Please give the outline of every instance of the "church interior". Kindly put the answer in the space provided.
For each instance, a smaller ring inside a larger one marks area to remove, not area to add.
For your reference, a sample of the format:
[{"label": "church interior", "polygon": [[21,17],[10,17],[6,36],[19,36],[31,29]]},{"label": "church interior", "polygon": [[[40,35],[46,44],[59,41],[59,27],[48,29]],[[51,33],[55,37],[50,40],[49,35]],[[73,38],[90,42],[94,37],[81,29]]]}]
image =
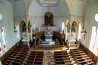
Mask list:
[{"label": "church interior", "polygon": [[0,65],[98,65],[98,0],[0,0]]}]

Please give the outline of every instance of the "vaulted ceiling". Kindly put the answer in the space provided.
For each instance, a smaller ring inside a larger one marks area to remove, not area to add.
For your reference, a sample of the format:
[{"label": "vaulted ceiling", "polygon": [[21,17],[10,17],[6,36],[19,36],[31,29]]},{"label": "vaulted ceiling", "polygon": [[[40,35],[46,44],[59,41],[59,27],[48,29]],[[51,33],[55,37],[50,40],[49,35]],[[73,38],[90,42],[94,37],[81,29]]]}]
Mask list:
[{"label": "vaulted ceiling", "polygon": [[50,12],[54,13],[55,16],[64,16],[68,17],[71,16],[80,17],[84,16],[87,4],[89,2],[96,1],[94,0],[8,0],[11,1],[16,1],[15,6],[15,16],[23,16],[27,15],[34,16],[43,16],[46,12],[50,11]]}]

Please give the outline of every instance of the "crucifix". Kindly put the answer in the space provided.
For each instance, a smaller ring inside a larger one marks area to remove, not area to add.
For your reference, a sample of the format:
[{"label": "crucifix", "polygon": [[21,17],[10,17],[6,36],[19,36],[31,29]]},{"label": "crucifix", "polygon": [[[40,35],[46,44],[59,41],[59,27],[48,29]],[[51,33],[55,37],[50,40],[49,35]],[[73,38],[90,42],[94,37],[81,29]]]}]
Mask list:
[{"label": "crucifix", "polygon": [[82,32],[84,35],[84,40],[87,32],[86,29]]}]

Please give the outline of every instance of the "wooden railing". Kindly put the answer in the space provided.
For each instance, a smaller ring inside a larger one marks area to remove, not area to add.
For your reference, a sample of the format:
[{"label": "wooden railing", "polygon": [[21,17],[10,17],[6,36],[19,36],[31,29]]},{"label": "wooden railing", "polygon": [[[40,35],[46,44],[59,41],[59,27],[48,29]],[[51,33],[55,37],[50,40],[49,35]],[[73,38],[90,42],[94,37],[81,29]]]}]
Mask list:
[{"label": "wooden railing", "polygon": [[63,38],[61,33],[57,32],[54,31],[53,36],[53,38],[58,40],[60,43],[60,45],[64,46],[62,45],[64,45]]},{"label": "wooden railing", "polygon": [[40,39],[43,39],[44,37],[44,32],[37,32],[35,35],[35,43],[34,41],[35,47],[39,44],[40,43],[38,43]]}]

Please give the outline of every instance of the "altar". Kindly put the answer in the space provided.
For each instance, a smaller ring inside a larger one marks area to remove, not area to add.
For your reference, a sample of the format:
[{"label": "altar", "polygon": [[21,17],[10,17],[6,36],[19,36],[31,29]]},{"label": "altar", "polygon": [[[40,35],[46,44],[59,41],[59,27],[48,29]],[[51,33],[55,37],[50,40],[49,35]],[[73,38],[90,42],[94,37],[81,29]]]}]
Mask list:
[{"label": "altar", "polygon": [[[49,26],[49,28],[50,28],[54,31],[59,31],[61,29],[59,27],[53,26]],[[40,29],[40,31],[44,31],[47,27],[48,26],[41,26]]]},{"label": "altar", "polygon": [[55,45],[55,41],[53,39],[53,32],[51,28],[46,28],[45,32],[44,30],[45,36],[45,40],[42,40],[42,44],[40,44],[44,47],[54,47]]}]

